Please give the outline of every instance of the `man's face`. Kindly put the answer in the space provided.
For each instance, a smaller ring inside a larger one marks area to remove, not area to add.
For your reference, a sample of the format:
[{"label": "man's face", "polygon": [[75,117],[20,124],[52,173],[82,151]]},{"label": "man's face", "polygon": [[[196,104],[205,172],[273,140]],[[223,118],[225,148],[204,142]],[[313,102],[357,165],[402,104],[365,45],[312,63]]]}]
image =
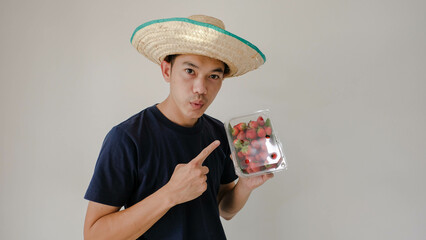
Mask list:
[{"label": "man's face", "polygon": [[203,56],[195,55],[180,55],[175,58],[173,65],[166,62],[162,62],[163,75],[170,84],[170,94],[168,98],[170,109],[172,113],[172,120],[179,124],[190,126],[194,124],[200,116],[204,113],[215,98],[221,87],[224,76],[224,63],[218,60]]}]

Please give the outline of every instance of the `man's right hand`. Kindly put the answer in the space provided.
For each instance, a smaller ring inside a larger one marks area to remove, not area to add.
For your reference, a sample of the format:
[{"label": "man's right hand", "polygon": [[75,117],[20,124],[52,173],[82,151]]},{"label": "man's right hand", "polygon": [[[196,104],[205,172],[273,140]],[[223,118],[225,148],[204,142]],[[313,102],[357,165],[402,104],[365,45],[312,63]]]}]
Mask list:
[{"label": "man's right hand", "polygon": [[202,165],[206,158],[220,145],[220,141],[216,140],[204,149],[202,151],[199,155],[186,164],[179,164],[176,166],[174,171],[169,182],[164,186],[171,195],[173,201],[176,205],[182,203],[192,200],[200,196],[207,188],[207,178],[206,174],[210,171],[207,167]]},{"label": "man's right hand", "polygon": [[189,201],[198,197],[207,189],[207,178],[206,174],[210,171],[208,168],[202,165],[206,158],[219,146],[220,142],[216,140],[207,147],[196,157],[187,164],[181,164],[177,165],[169,182],[163,187],[151,195],[129,208],[119,211],[120,207],[115,207],[89,201],[84,228],[84,233],[85,239],[136,239],[144,233],[163,216],[166,214],[169,209],[177,204]]}]

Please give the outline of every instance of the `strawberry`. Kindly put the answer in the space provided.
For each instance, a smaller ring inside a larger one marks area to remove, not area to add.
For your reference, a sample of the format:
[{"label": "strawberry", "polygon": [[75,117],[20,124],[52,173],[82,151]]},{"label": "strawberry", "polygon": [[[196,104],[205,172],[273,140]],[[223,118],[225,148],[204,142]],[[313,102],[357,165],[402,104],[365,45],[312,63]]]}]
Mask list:
[{"label": "strawberry", "polygon": [[245,131],[245,130],[247,127],[246,123],[240,123],[234,126],[235,127],[240,131]]},{"label": "strawberry", "polygon": [[252,147],[257,149],[261,147],[261,142],[258,140],[255,139],[251,141],[251,145]]},{"label": "strawberry", "polygon": [[263,161],[267,159],[268,155],[269,155],[267,151],[262,151],[257,155],[259,155],[261,160]]},{"label": "strawberry", "polygon": [[240,159],[244,159],[246,157],[244,155],[240,150],[237,154],[237,155]]},{"label": "strawberry", "polygon": [[272,128],[269,126],[265,127],[266,136],[267,135],[271,135],[272,133]]},{"label": "strawberry", "polygon": [[267,152],[268,150],[266,144],[265,144],[261,146],[261,151],[263,151]]},{"label": "strawberry", "polygon": [[260,147],[264,146],[266,142],[266,138],[258,138],[257,140],[259,143]]},{"label": "strawberry", "polygon": [[244,171],[249,174],[254,172],[250,166],[248,166]]},{"label": "strawberry", "polygon": [[235,139],[233,142],[233,144],[237,149],[242,148],[242,140],[239,139]]},{"label": "strawberry", "polygon": [[250,129],[247,129],[246,133],[246,137],[249,139],[255,139],[257,137],[256,132],[256,130],[252,128],[248,128]]},{"label": "strawberry", "polygon": [[245,140],[246,137],[244,131],[240,131],[238,135],[237,134],[237,139],[242,140],[242,141]]},{"label": "strawberry", "polygon": [[242,145],[243,147],[246,146],[250,145],[250,141],[246,140],[248,139],[243,139],[245,140],[242,140]]},{"label": "strawberry", "polygon": [[251,162],[250,161],[249,166],[253,172],[257,172],[260,171],[259,165],[258,167],[257,164],[253,162]]},{"label": "strawberry", "polygon": [[246,156],[250,155],[252,152],[252,147],[250,146],[244,146],[243,148],[242,146],[241,152]]},{"label": "strawberry", "polygon": [[264,120],[262,116],[259,116],[257,120],[258,125],[263,126],[265,124]]},{"label": "strawberry", "polygon": [[233,137],[237,136],[239,132],[240,132],[238,128],[234,127],[233,129],[232,127],[231,133]]},{"label": "strawberry", "polygon": [[266,133],[264,129],[265,128],[259,127],[257,131],[257,136],[261,138],[264,138],[266,135]]},{"label": "strawberry", "polygon": [[248,127],[249,126],[251,128],[256,129],[258,126],[258,122],[256,121],[249,121]]}]

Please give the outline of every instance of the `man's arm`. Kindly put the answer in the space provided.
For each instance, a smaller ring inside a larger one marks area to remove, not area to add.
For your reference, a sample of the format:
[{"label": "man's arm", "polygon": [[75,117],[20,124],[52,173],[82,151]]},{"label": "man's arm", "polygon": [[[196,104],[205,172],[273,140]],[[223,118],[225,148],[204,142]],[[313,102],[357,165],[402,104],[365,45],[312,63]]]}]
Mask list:
[{"label": "man's arm", "polygon": [[236,185],[234,182],[227,184],[221,185],[219,191],[218,197],[219,207],[219,213],[224,219],[229,220],[239,212],[243,208],[249,197],[252,191],[256,188],[260,186],[264,183],[269,179],[273,177],[272,173],[251,177],[240,177]]},{"label": "man's arm", "polygon": [[129,208],[119,212],[120,208],[89,201],[84,227],[84,239],[136,239],[145,232],[167,212],[174,204],[172,199],[165,189],[161,189],[138,203]]},{"label": "man's arm", "polygon": [[151,195],[129,208],[119,212],[119,207],[114,207],[93,202],[89,202],[84,227],[84,239],[136,239],[144,233],[168,211],[169,209],[178,204],[192,200],[201,195],[207,188],[206,175],[210,169],[201,165],[209,154],[219,145],[219,141],[215,141],[208,146],[195,158],[187,164],[178,164],[175,169],[169,182],[164,186]]}]

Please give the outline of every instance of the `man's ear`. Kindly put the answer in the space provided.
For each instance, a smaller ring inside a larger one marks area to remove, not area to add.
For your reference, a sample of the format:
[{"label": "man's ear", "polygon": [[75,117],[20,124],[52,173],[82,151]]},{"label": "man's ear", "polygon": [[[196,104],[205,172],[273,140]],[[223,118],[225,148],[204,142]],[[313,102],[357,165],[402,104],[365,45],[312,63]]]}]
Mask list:
[{"label": "man's ear", "polygon": [[166,82],[170,82],[171,68],[171,63],[166,62],[168,61],[163,60],[161,63],[161,68],[162,74]]}]

